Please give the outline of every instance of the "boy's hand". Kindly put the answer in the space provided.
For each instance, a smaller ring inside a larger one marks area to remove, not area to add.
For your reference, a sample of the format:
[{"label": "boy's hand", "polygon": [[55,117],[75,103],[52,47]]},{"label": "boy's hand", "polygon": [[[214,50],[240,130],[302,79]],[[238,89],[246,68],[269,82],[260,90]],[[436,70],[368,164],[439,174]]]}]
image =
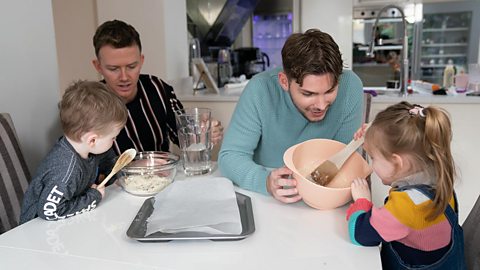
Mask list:
[{"label": "boy's hand", "polygon": [[371,194],[368,183],[365,179],[356,178],[352,183],[351,186],[351,191],[354,202],[355,201],[361,198],[364,198],[371,202]]},{"label": "boy's hand", "polygon": [[105,186],[98,187],[98,185],[94,184],[92,184],[91,187],[92,188],[96,189],[101,193],[102,199],[104,198],[105,194]]}]

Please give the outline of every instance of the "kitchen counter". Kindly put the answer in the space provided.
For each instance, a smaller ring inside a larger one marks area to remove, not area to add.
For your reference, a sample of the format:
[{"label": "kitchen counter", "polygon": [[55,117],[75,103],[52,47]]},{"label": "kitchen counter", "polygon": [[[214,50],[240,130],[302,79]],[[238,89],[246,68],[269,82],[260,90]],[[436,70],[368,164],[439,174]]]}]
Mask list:
[{"label": "kitchen counter", "polygon": [[[402,97],[395,94],[390,94],[386,95],[378,95],[372,99],[372,103],[388,103],[399,102],[403,100],[413,103],[426,104],[480,104],[480,97],[478,96],[454,95],[456,96],[429,95],[415,94]],[[192,93],[181,92],[177,93],[177,97],[182,101],[193,102],[199,101],[204,102],[237,102],[243,89],[236,89],[232,91],[228,91],[220,87],[220,93],[217,94],[207,90],[196,91],[195,95],[192,90]]]},{"label": "kitchen counter", "polygon": [[[219,88],[219,93],[216,93],[212,90],[203,89],[197,91],[193,91],[192,82],[190,78],[186,78],[175,82],[170,82],[174,88],[176,94],[180,101],[185,102],[226,102],[230,103],[232,102],[236,103],[241,95],[243,88],[235,88],[231,89]],[[372,103],[393,103],[405,100],[412,103],[427,104],[480,104],[480,96],[466,96],[465,94],[451,95],[445,95],[411,94],[406,97],[402,97],[395,93],[388,93],[386,94],[379,94],[372,99]],[[364,87],[364,90],[384,90],[384,88]]]},{"label": "kitchen counter", "polygon": [[185,102],[194,102],[198,101],[203,102],[207,101],[208,102],[237,102],[241,94],[243,89],[224,90],[224,88],[220,88],[218,93],[213,92],[210,90],[205,90],[205,89],[194,91],[193,90],[187,91],[179,91],[175,90],[176,94],[180,101]]},{"label": "kitchen counter", "polygon": [[178,80],[173,81],[169,81],[169,83],[174,89],[175,93],[177,97],[182,103],[189,102],[232,102],[236,103],[238,100],[243,90],[243,87],[232,88],[232,89],[219,88],[219,92],[217,94],[214,90],[208,89],[193,90],[193,84],[192,79],[193,78],[189,77]]},{"label": "kitchen counter", "polygon": [[[372,98],[372,103],[394,103],[402,101],[407,101],[411,103],[416,103],[425,105],[432,104],[437,104],[441,106],[440,104],[480,104],[480,97],[476,96],[466,96],[465,94],[447,95],[420,94],[410,94],[405,97],[401,96],[396,93],[388,93],[386,94],[380,94]],[[365,87],[364,90],[371,90],[371,87]]]}]

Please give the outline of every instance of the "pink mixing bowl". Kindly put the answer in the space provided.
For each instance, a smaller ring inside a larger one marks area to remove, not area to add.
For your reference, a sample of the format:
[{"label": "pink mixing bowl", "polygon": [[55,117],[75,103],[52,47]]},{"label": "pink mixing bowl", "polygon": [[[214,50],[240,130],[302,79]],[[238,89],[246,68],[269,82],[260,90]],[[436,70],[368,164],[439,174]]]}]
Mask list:
[{"label": "pink mixing bowl", "polygon": [[326,186],[322,186],[307,179],[299,172],[306,166],[310,166],[314,163],[319,165],[328,158],[345,147],[345,144],[337,141],[325,139],[312,139],[290,147],[284,154],[284,162],[287,167],[293,171],[293,176],[297,181],[297,188],[305,203],[313,208],[325,210],[339,207],[351,201],[351,182],[356,178],[365,178],[372,173],[372,169],[357,151],[347,160],[333,180]]}]

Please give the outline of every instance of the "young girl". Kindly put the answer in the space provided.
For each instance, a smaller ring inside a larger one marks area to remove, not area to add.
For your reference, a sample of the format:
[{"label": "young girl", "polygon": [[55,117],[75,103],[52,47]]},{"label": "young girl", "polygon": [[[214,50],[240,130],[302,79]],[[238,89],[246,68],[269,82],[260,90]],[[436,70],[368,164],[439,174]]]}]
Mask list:
[{"label": "young girl", "polygon": [[347,217],[351,241],[355,244],[365,246],[375,246],[381,244],[381,253],[383,269],[465,269],[463,250],[463,232],[458,223],[458,207],[453,188],[455,173],[455,167],[450,148],[452,134],[450,121],[447,112],[435,107],[423,107],[402,102],[387,108],[378,114],[368,130],[361,129],[354,135],[357,139],[365,132],[365,148],[372,162],[373,169],[385,185],[391,186],[385,205],[379,209],[372,206],[369,185],[364,179],[355,179],[351,185],[354,202],[347,211]]}]

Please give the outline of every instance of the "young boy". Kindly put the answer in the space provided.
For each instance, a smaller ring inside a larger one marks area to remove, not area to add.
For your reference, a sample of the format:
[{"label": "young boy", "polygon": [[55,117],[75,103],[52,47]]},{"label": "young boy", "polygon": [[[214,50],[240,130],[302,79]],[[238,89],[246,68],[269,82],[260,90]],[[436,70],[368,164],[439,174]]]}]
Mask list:
[{"label": "young boy", "polygon": [[20,223],[24,223],[37,217],[47,220],[54,220],[63,219],[92,210],[96,207],[103,197],[105,192],[104,188],[97,188],[95,182],[99,174],[108,174],[114,165],[115,154],[111,148],[115,138],[126,123],[127,117],[127,110],[122,100],[112,92],[107,89],[105,85],[99,82],[79,81],[67,88],[59,104],[61,124],[64,134],[54,146],[40,165],[25,194],[20,217]]}]

